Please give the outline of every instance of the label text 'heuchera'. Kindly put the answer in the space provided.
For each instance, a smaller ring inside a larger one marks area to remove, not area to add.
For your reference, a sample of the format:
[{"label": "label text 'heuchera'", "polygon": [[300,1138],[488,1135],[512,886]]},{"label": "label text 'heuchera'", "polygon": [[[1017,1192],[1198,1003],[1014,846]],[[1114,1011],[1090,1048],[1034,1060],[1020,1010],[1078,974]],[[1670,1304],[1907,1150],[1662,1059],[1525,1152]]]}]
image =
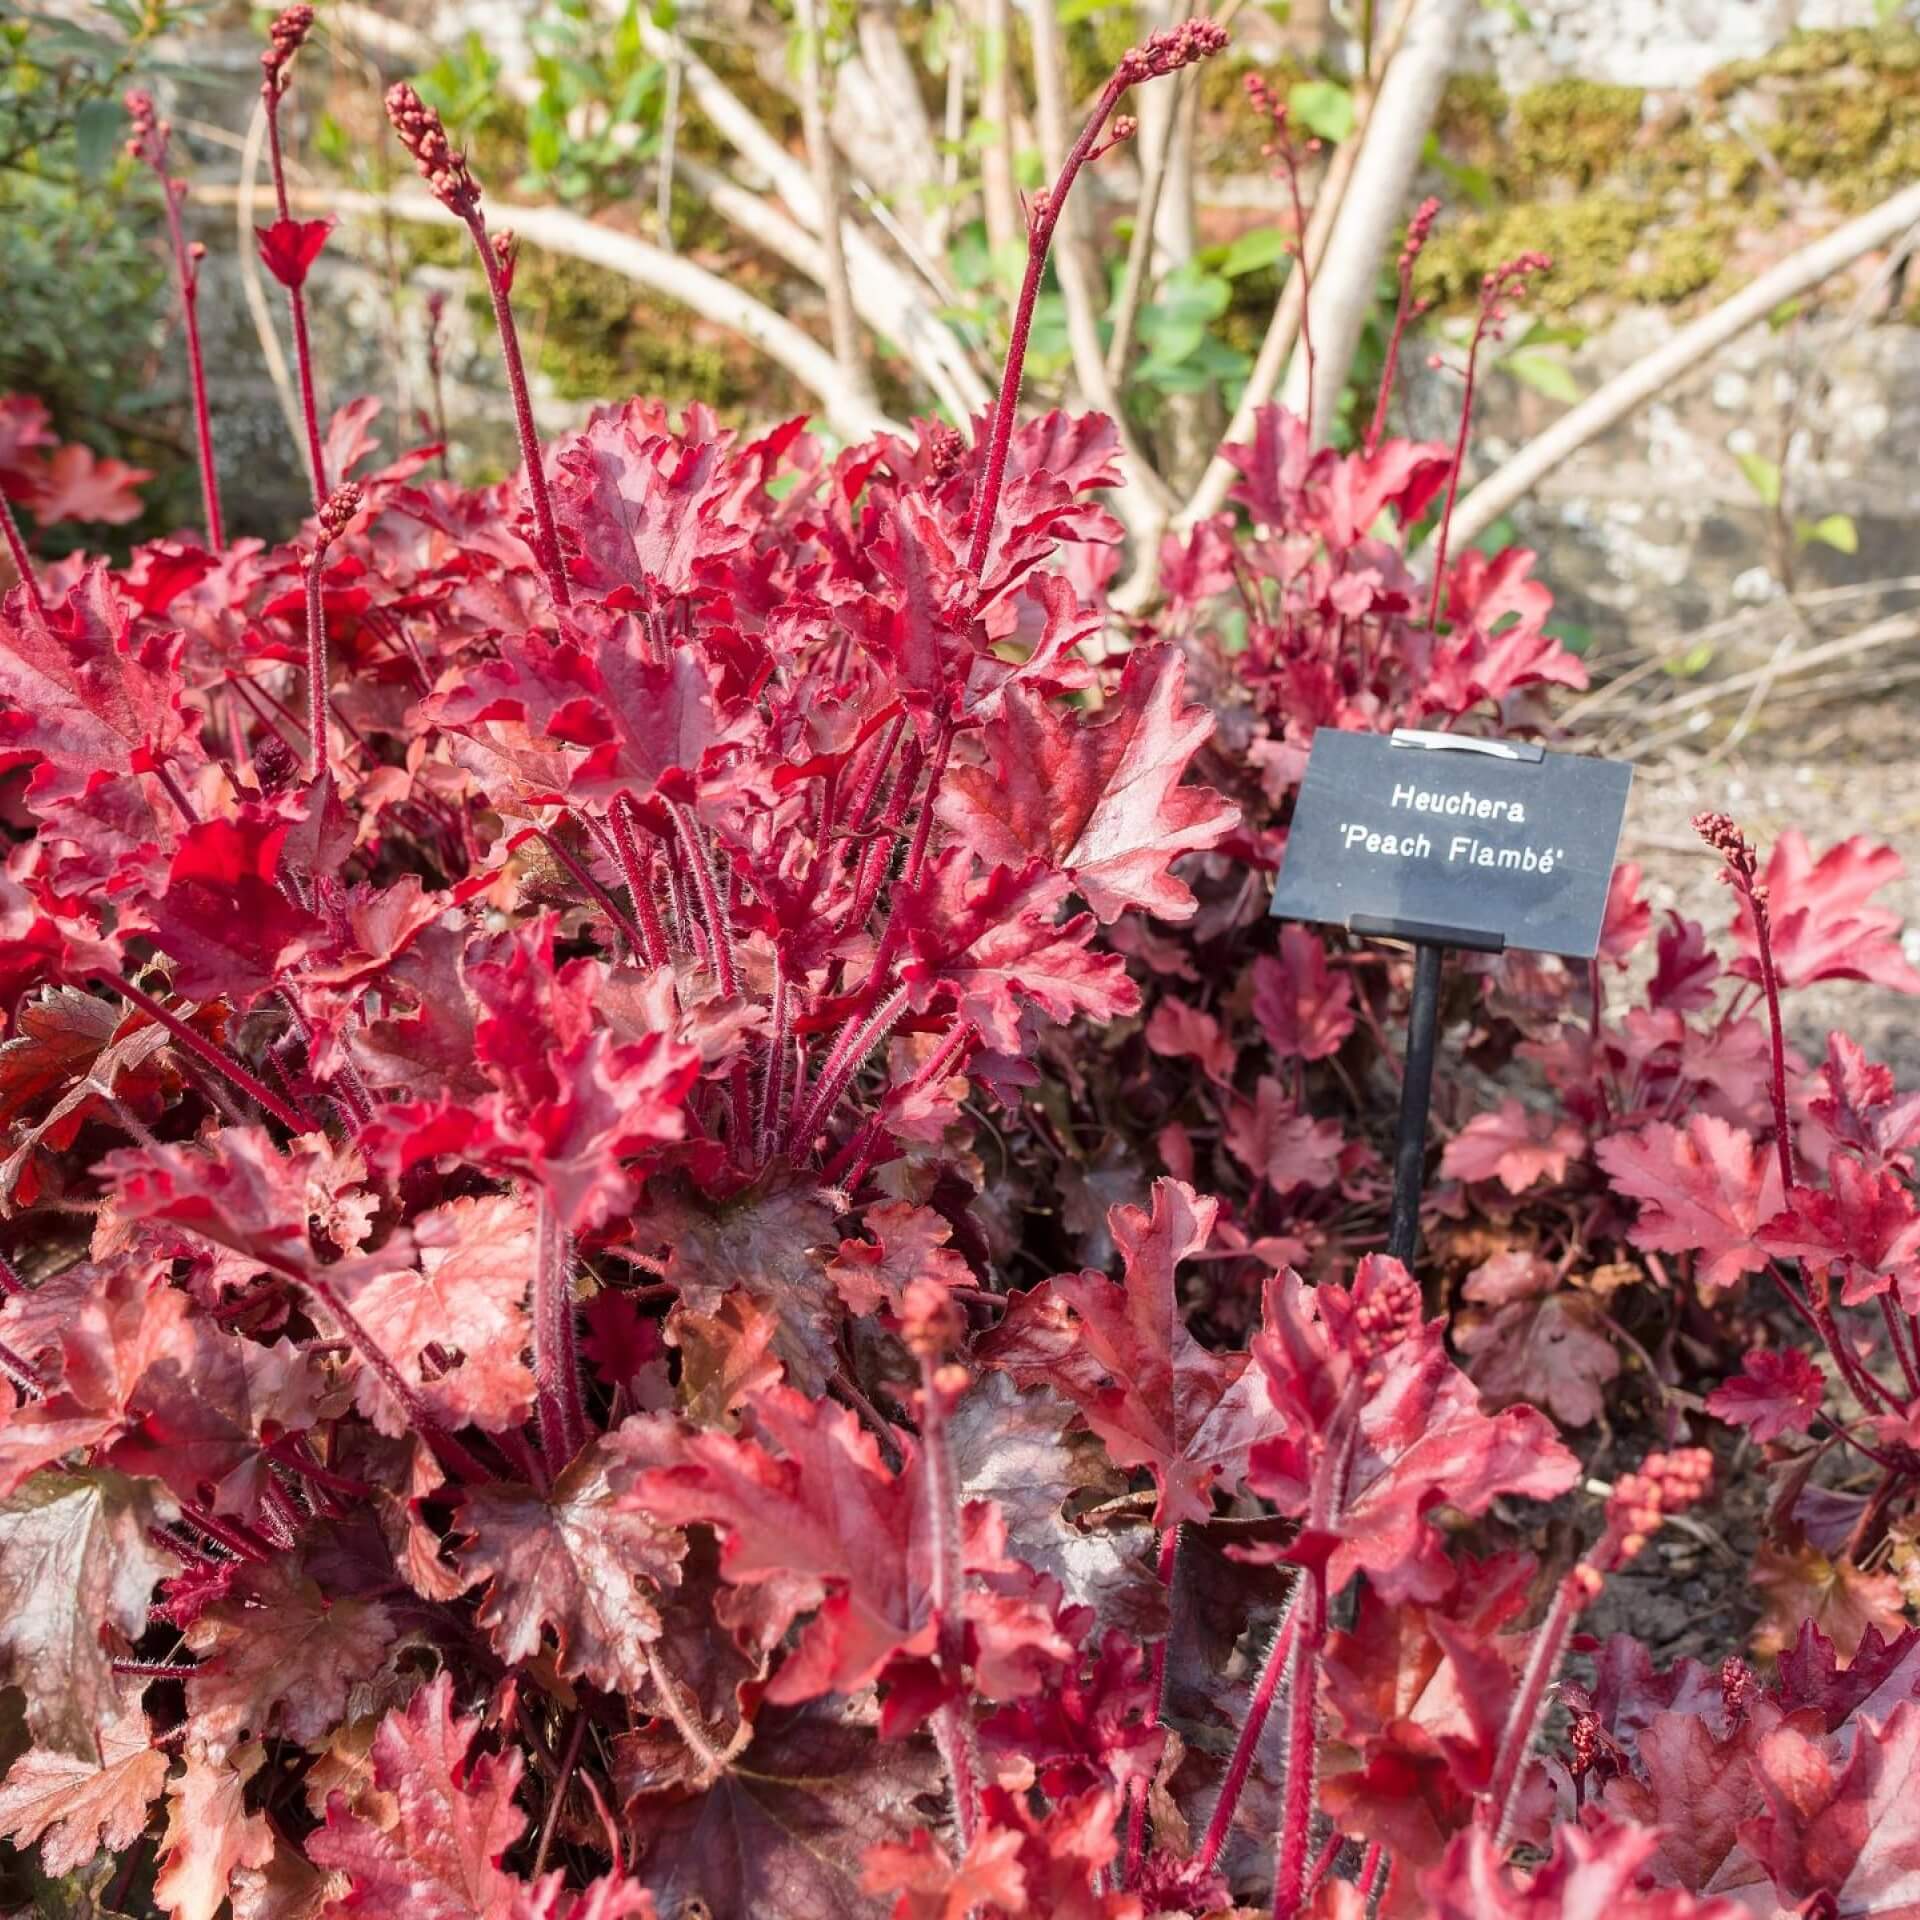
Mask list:
[{"label": "label text 'heuchera'", "polygon": [[[1442,862],[1446,866],[1551,874],[1565,857],[1561,847],[1500,846],[1462,832],[1447,837]],[[1521,826],[1527,822],[1524,801],[1489,798],[1468,792],[1438,793],[1401,782],[1393,788],[1391,805],[1418,813],[1500,821]],[[1343,849],[1394,858],[1428,861],[1434,858],[1436,843],[1428,832],[1386,833],[1363,822],[1343,821],[1340,830]]]}]

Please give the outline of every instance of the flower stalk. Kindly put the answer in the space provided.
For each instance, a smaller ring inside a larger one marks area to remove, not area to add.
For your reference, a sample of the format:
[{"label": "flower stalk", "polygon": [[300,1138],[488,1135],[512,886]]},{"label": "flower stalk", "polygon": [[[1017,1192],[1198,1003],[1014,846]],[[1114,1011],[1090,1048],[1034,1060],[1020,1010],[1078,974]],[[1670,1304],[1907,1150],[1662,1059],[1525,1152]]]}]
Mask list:
[{"label": "flower stalk", "polygon": [[[1016,303],[999,391],[991,414],[986,465],[973,504],[973,532],[966,566],[977,582],[983,575],[1003,483],[1033,317],[1055,228],[1080,168],[1116,142],[1098,143],[1122,94],[1150,78],[1167,76],[1223,50],[1229,40],[1225,29],[1209,19],[1194,19],[1156,33],[1124,55],[1109,78],[1051,189],[1036,194],[1029,205],[1027,262]],[[1129,137],[1133,123],[1123,122],[1115,138]]]},{"label": "flower stalk", "polygon": [[536,1196],[536,1241],[533,1295],[533,1354],[541,1448],[549,1471],[557,1476],[586,1444],[587,1430],[580,1376],[572,1285],[572,1239],[550,1196],[543,1188]]},{"label": "flower stalk", "polygon": [[159,118],[151,94],[134,88],[123,99],[133,130],[126,144],[127,153],[149,167],[160,183],[169,239],[181,300],[206,531],[210,546],[217,551],[225,545],[224,532],[197,309],[199,264],[205,255],[204,245],[186,241],[180,209],[187,192],[186,184],[169,172],[170,123]]},{"label": "flower stalk", "polygon": [[[261,91],[278,222],[287,225],[292,219],[283,155],[279,108],[291,81],[291,63],[312,30],[315,16],[312,6],[298,3],[281,11],[270,29],[270,46],[261,56],[263,79]],[[304,287],[305,263],[285,279],[313,498],[316,511],[323,509],[329,494],[318,414]]]},{"label": "flower stalk", "polygon": [[1482,1806],[1483,1823],[1493,1830],[1496,1846],[1503,1850],[1511,1843],[1526,1765],[1545,1714],[1550,1686],[1558,1671],[1574,1621],[1601,1593],[1606,1575],[1619,1570],[1639,1554],[1663,1518],[1686,1510],[1703,1496],[1712,1478],[1712,1458],[1703,1448],[1649,1454],[1638,1471],[1621,1475],[1608,1498],[1605,1531],[1593,1550],[1558,1582],[1548,1616],[1534,1637],[1522,1679],[1509,1710]]},{"label": "flower stalk", "polygon": [[306,565],[307,672],[308,696],[307,726],[310,740],[310,778],[317,784],[329,775],[328,681],[329,673],[323,587],[323,576],[329,551],[363,507],[363,494],[357,483],[346,480],[325,499],[319,511],[317,536]]},{"label": "flower stalk", "polygon": [[481,190],[463,154],[451,147],[440,114],[426,105],[413,87],[403,82],[390,87],[385,99],[389,119],[435,198],[463,222],[473,240],[485,276],[500,342],[535,526],[534,551],[556,605],[567,607],[571,601],[510,295],[517,250],[511,231],[489,232],[481,202]]}]

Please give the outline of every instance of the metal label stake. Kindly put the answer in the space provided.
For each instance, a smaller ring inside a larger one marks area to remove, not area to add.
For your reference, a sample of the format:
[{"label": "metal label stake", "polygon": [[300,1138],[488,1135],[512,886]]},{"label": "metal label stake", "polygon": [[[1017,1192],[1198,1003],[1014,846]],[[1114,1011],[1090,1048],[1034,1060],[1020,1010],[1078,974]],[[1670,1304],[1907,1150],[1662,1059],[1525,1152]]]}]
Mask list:
[{"label": "metal label stake", "polygon": [[1417,1252],[1444,954],[1449,947],[1496,953],[1514,947],[1591,961],[1597,953],[1632,773],[1625,764],[1544,750],[1530,743],[1402,729],[1389,736],[1319,729],[1314,738],[1271,908],[1273,916],[1342,926],[1356,935],[1411,942],[1416,955],[1396,1150],[1387,1251],[1411,1266]]}]

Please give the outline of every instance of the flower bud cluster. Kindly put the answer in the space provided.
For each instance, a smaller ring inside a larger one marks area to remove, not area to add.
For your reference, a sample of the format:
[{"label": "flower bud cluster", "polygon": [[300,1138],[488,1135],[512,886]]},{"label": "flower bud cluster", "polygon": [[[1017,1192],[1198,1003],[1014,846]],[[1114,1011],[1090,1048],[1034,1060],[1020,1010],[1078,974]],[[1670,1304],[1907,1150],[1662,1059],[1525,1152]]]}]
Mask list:
[{"label": "flower bud cluster", "polygon": [[1427,197],[1416,210],[1409,222],[1397,263],[1398,271],[1403,276],[1411,272],[1429,239],[1434,225],[1442,209],[1442,204],[1437,198]]},{"label": "flower bud cluster", "polygon": [[1712,1457],[1705,1448],[1682,1448],[1669,1453],[1649,1453],[1638,1471],[1619,1476],[1608,1502],[1609,1533],[1617,1540],[1618,1559],[1621,1564],[1639,1555],[1664,1516],[1682,1512],[1702,1498],[1712,1482]]},{"label": "flower bud cluster", "polygon": [[339,538],[353,518],[361,511],[364,501],[363,490],[357,482],[346,480],[335,487],[318,512],[322,547],[327,546]]},{"label": "flower bud cluster", "polygon": [[263,92],[275,100],[288,87],[288,66],[310,34],[315,21],[314,9],[305,3],[287,6],[276,18],[269,31],[270,46],[259,56],[263,74]]},{"label": "flower bud cluster", "polygon": [[1126,85],[1138,85],[1148,79],[1172,74],[1222,51],[1229,42],[1226,29],[1210,19],[1196,19],[1158,31],[1123,55],[1116,72]]},{"label": "flower bud cluster", "polygon": [[159,119],[152,95],[143,90],[134,88],[125,94],[123,103],[133,130],[126,143],[126,153],[144,163],[165,180],[171,127],[170,123]]},{"label": "flower bud cluster", "polygon": [[1478,336],[1498,339],[1509,316],[1510,305],[1525,297],[1531,278],[1552,271],[1552,257],[1544,252],[1528,250],[1493,268],[1484,276],[1481,285]]},{"label": "flower bud cluster", "polygon": [[390,122],[435,197],[452,212],[467,220],[479,207],[480,191],[463,154],[451,147],[440,114],[425,104],[412,86],[402,81],[389,88],[385,98]]},{"label": "flower bud cluster", "polygon": [[1368,1270],[1379,1278],[1362,1295],[1356,1294],[1352,1323],[1356,1346],[1364,1359],[1373,1359],[1401,1343],[1418,1323],[1423,1305],[1419,1285],[1398,1261],[1373,1261]]}]

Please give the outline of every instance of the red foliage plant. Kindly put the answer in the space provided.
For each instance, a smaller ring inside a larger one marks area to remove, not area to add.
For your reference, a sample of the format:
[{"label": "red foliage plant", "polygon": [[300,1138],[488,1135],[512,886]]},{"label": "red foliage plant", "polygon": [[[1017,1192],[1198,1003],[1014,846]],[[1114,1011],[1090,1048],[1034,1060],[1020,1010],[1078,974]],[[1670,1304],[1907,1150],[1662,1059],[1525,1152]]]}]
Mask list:
[{"label": "red foliage plant", "polygon": [[[1580,680],[1522,552],[1444,558],[1423,591],[1407,555],[1425,508],[1457,486],[1460,451],[1380,438],[1341,456],[1272,410],[1237,459],[1239,510],[1171,543],[1157,623],[1106,657],[1116,437],[1105,421],[1017,415],[1024,336],[1057,208],[1126,88],[1215,52],[1220,30],[1194,21],[1127,55],[1032,227],[1031,266],[998,403],[969,435],[931,423],[832,454],[792,421],[752,441],[637,399],[542,448],[519,377],[510,262],[469,168],[410,89],[388,97],[399,135],[474,237],[500,326],[526,464],[494,488],[427,477],[436,448],[375,467],[370,402],[307,435],[316,517],[284,547],[183,537],[37,569],[25,544],[0,623],[0,737],[24,822],[0,875],[0,1205],[0,1672],[12,1688],[0,1828],[39,1894],[196,1920],[352,1915],[1129,1920],[1216,1912],[1681,1916],[1910,1910],[1920,1646],[1888,1571],[1920,1469],[1920,1232],[1909,1187],[1920,1108],[1840,1035],[1812,1081],[1780,1037],[1780,991],[1843,972],[1916,986],[1872,896],[1891,856],[1784,840],[1764,873],[1730,824],[1708,823],[1742,900],[1732,973],[1678,920],[1659,933],[1643,1006],[1610,1023],[1599,983],[1517,957],[1465,976],[1475,1056],[1514,1090],[1449,1138],[1430,1215],[1435,1286],[1466,1276],[1453,1322],[1381,1255],[1376,1042],[1405,987],[1392,965],[1258,914],[1314,727],[1541,720],[1540,691]],[[1764,1273],[1828,1355],[1759,1344],[1709,1405],[1779,1464],[1775,1668],[1656,1666],[1636,1641],[1578,1638],[1579,1617],[1711,1479],[1670,1358],[1645,1362],[1668,1442],[1615,1472],[1591,1544],[1538,1567],[1523,1536],[1584,1474],[1560,1435],[1595,1421],[1634,1293],[1696,1307],[1689,1351],[1710,1351]],[[323,240],[282,210],[260,246],[294,302]],[[1625,872],[1602,966],[1619,971],[1653,930]],[[265,60],[269,123],[312,15],[290,8]],[[1519,277],[1489,282],[1485,330]]]}]

